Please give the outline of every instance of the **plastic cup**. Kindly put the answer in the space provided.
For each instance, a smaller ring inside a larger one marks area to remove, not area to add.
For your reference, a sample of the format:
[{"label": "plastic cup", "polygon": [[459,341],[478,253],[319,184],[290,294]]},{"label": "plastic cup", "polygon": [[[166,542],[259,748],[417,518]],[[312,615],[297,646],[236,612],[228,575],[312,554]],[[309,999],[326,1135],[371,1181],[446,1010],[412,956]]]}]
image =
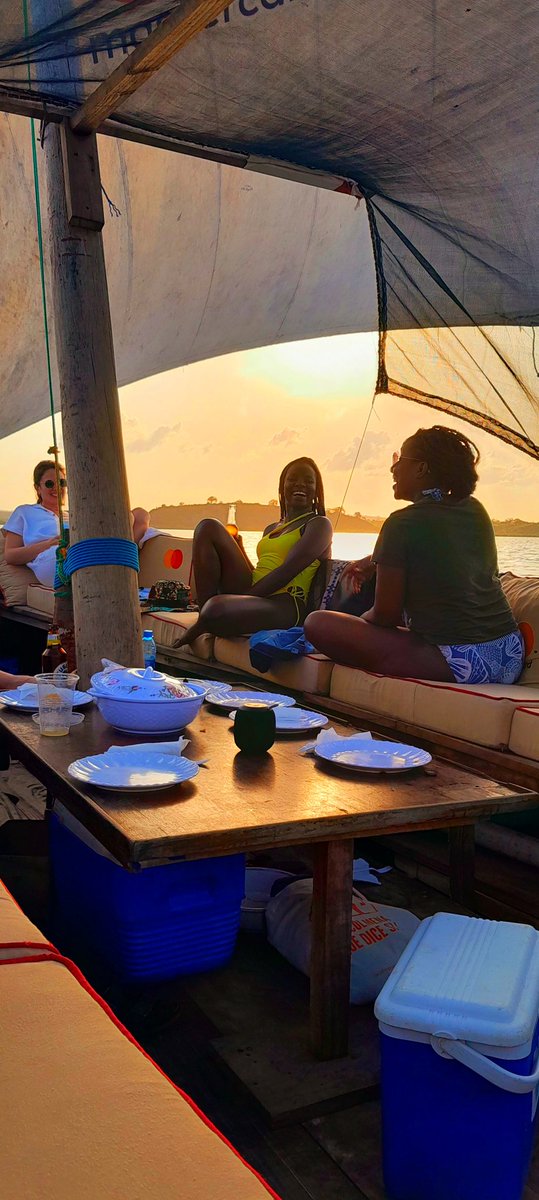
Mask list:
[{"label": "plastic cup", "polygon": [[68,734],[71,722],[72,713],[73,697],[79,678],[77,674],[58,670],[53,673],[43,673],[35,675],[38,691],[39,723],[41,734],[47,736],[62,736]]}]

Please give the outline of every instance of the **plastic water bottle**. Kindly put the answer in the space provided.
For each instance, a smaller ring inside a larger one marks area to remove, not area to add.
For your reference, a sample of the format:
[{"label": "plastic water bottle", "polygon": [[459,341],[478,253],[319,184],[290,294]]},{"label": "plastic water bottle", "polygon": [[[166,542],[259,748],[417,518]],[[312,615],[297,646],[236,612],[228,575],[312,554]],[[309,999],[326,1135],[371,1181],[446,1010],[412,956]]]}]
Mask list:
[{"label": "plastic water bottle", "polygon": [[156,646],[152,630],[144,630],[143,635],[142,642],[145,668],[151,667],[151,668],[155,669],[156,663]]}]

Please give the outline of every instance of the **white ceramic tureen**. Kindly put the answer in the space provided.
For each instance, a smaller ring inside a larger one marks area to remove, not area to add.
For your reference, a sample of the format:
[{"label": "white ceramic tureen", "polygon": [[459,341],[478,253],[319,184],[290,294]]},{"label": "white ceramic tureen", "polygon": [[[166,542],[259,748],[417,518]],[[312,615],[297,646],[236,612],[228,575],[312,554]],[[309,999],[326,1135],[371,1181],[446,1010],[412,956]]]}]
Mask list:
[{"label": "white ceramic tureen", "polygon": [[190,723],[198,713],[204,700],[205,688],[194,683],[187,684],[152,668],[126,668],[119,666],[110,666],[92,677],[90,691],[105,720],[119,730],[132,733],[158,733],[175,732]]}]

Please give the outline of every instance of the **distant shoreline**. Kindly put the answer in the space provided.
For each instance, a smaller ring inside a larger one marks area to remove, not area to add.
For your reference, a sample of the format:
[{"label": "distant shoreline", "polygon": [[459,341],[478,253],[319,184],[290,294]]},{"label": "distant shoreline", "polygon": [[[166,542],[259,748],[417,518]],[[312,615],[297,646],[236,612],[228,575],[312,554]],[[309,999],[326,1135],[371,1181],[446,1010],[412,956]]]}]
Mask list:
[{"label": "distant shoreline", "polygon": [[[165,529],[194,529],[201,519],[212,517],[225,524],[227,520],[230,504],[217,502],[210,504],[192,504],[163,505],[151,511],[151,522],[154,527]],[[251,503],[235,502],[236,510],[236,522],[240,530],[257,532],[279,518],[279,506]],[[339,533],[378,533],[385,518],[342,513],[339,518],[337,529]],[[503,520],[492,520],[496,537],[539,537],[539,522],[528,522],[515,518]],[[334,526],[339,509],[328,509],[328,516]]]}]

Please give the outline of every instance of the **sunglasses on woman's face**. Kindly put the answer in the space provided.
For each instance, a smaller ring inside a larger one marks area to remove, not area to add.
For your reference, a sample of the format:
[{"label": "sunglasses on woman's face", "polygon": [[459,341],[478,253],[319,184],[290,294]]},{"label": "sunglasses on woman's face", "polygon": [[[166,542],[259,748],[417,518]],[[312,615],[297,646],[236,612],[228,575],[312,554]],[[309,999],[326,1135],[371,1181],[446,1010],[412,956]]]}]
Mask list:
[{"label": "sunglasses on woman's face", "polygon": [[[52,480],[44,480],[44,485],[48,490],[52,490],[56,486],[56,482]],[[60,487],[62,490],[67,488],[67,481],[64,479],[60,479],[59,482]]]}]

